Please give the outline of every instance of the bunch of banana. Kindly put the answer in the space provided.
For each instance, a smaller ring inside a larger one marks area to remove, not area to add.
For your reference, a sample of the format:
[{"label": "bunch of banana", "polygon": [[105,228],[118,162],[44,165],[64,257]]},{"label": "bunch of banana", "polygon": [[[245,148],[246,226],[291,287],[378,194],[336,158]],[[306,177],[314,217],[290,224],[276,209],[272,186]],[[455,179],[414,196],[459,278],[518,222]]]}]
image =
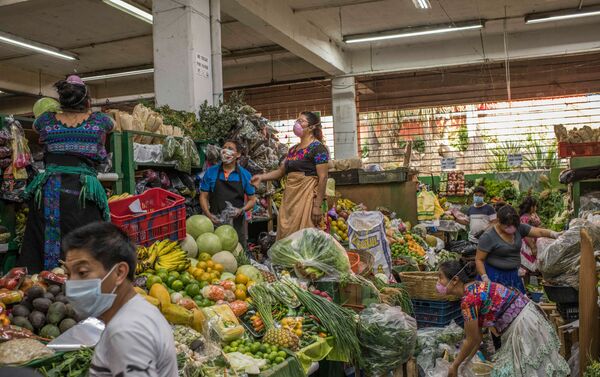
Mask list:
[{"label": "bunch of banana", "polygon": [[155,242],[149,247],[141,247],[137,249],[138,263],[136,270],[137,273],[152,269],[154,270],[165,269],[169,271],[180,271],[189,268],[190,262],[185,251],[181,249],[180,244],[176,241],[165,240]]},{"label": "bunch of banana", "polygon": [[357,204],[348,199],[341,198],[337,200],[337,209],[340,210],[352,210],[356,205]]},{"label": "bunch of banana", "polygon": [[118,195],[113,195],[108,198],[108,202],[110,202],[127,198],[132,196],[131,194],[127,193],[123,193]]}]

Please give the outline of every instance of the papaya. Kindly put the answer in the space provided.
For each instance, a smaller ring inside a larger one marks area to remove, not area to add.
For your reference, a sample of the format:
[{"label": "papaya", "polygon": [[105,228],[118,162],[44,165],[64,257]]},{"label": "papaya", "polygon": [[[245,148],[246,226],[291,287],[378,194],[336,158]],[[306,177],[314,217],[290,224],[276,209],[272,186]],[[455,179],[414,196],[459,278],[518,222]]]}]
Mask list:
[{"label": "papaya", "polygon": [[141,296],[148,301],[148,302],[154,306],[155,306],[160,309],[161,305],[160,301],[156,298],[151,296],[145,295]]},{"label": "papaya", "polygon": [[148,293],[143,289],[139,287],[134,287],[134,290],[139,294],[143,296],[146,296]]},{"label": "papaya", "polygon": [[202,333],[203,325],[205,318],[204,313],[199,309],[192,309],[193,317],[191,327],[196,331]]},{"label": "papaya", "polygon": [[175,325],[180,325],[191,326],[194,315],[192,311],[186,309],[181,306],[174,304],[167,304],[166,306],[162,306],[162,312],[167,321]]},{"label": "papaya", "polygon": [[166,288],[161,284],[154,284],[151,288],[149,294],[149,296],[153,297],[159,300],[161,305],[161,308],[165,308],[170,305],[171,305],[171,300],[170,295]]}]

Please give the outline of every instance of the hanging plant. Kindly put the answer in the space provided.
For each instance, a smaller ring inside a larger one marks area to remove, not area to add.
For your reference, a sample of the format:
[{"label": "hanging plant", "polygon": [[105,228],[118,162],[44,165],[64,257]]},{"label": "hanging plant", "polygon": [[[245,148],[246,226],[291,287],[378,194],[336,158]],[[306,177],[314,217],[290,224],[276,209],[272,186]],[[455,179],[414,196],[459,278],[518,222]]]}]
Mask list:
[{"label": "hanging plant", "polygon": [[461,152],[463,152],[467,151],[469,145],[469,141],[468,128],[466,125],[461,125],[457,131],[456,131],[454,139],[452,143],[452,146]]}]

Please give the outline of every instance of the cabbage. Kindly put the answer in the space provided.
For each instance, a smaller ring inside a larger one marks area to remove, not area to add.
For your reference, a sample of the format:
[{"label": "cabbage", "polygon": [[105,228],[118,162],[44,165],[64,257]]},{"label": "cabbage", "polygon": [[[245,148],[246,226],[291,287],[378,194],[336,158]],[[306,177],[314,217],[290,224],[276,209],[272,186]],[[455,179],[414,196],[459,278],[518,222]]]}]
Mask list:
[{"label": "cabbage", "polygon": [[41,115],[46,112],[52,112],[57,113],[61,111],[60,105],[58,101],[52,98],[44,97],[36,101],[33,107],[33,111],[35,118],[39,117]]},{"label": "cabbage", "polygon": [[256,268],[250,265],[241,265],[237,270],[236,274],[242,274],[246,276],[252,281],[259,283],[259,282],[263,282],[263,277],[259,270]]},{"label": "cabbage", "polygon": [[223,272],[220,278],[221,282],[222,281],[226,280],[235,281],[235,277],[236,278],[234,274],[229,272]]},{"label": "cabbage", "polygon": [[186,251],[188,258],[196,258],[198,254],[198,247],[195,239],[192,235],[188,234],[187,234],[185,239],[181,242],[181,246],[180,244],[182,250]]},{"label": "cabbage", "polygon": [[221,225],[216,229],[214,233],[220,238],[223,250],[230,251],[234,251],[238,243],[238,235],[235,229],[230,225]]},{"label": "cabbage", "polygon": [[218,236],[213,233],[204,233],[199,236],[196,240],[197,245],[199,253],[207,253],[213,255],[221,251],[222,251],[222,247],[221,242]]},{"label": "cabbage", "polygon": [[187,233],[196,239],[201,235],[205,233],[212,233],[214,230],[214,226],[211,220],[207,217],[203,215],[193,215],[186,220],[186,225]]},{"label": "cabbage", "polygon": [[212,261],[216,264],[220,264],[224,267],[224,271],[227,272],[232,273],[236,272],[237,268],[237,262],[234,256],[228,251],[221,251],[212,256]]}]

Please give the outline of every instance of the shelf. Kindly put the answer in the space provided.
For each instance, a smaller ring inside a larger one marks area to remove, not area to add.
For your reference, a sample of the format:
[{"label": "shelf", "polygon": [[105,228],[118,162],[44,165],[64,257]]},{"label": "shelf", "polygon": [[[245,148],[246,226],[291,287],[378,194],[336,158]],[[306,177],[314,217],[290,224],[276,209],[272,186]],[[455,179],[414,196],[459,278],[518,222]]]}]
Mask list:
[{"label": "shelf", "polygon": [[[175,168],[175,162],[165,162],[161,163],[145,162],[134,162],[135,166],[135,170],[140,170],[137,168],[141,167],[145,167],[152,168],[150,167],[163,168]],[[192,169],[200,169],[203,167],[199,166],[191,166]]]},{"label": "shelf", "polygon": [[[119,175],[116,173],[98,173],[97,176],[98,180],[108,182],[117,182],[119,179]],[[41,173],[44,173],[45,169],[41,169],[37,172]]]}]

